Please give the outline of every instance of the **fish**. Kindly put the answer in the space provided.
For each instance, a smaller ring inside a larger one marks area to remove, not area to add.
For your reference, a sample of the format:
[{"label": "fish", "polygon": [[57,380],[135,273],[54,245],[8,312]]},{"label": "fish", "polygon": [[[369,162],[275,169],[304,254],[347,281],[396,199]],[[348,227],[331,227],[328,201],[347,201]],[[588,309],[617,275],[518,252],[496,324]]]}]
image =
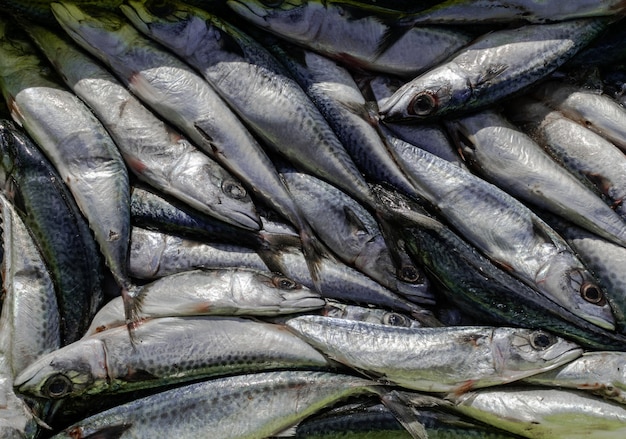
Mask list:
[{"label": "fish", "polygon": [[608,330],[615,329],[615,320],[603,292],[591,273],[563,238],[520,201],[488,182],[440,158],[395,138],[391,143],[425,200],[432,204],[441,216],[465,239],[501,268],[558,304],[587,321]]},{"label": "fish", "polygon": [[626,218],[626,208],[622,202],[626,195],[626,182],[625,178],[626,164],[626,159],[623,152],[611,142],[587,128],[564,116],[561,112],[553,110],[545,104],[528,97],[519,98],[512,103],[508,112],[509,118],[526,132],[534,139],[558,162],[585,183],[598,191],[600,195],[606,197],[606,201],[622,218]]},{"label": "fish", "polygon": [[556,161],[530,137],[515,126],[499,113],[493,110],[485,110],[471,115],[446,122],[446,126],[469,167],[484,178],[519,199],[567,219],[596,234],[604,237],[619,245],[626,245],[626,222],[598,196]]},{"label": "fish", "polygon": [[382,308],[368,307],[347,304],[331,300],[327,300],[322,312],[324,316],[349,320],[369,322],[401,327],[420,327],[424,326],[421,322],[405,314],[401,313],[388,311]]},{"label": "fish", "polygon": [[[347,375],[324,372],[296,371],[280,371],[234,376],[205,381],[162,392],[115,407],[73,424],[54,437],[58,438],[85,438],[100,434],[114,434],[121,439],[127,437],[144,438],[175,434],[181,438],[199,437],[210,431],[213,438],[231,439],[253,437],[267,437],[284,430],[323,408],[349,397],[364,394],[374,394],[378,391],[376,383],[360,378]],[[202,413],[201,417],[190,417],[189,413]],[[150,421],[151,416],[157,421]]]},{"label": "fish", "polygon": [[549,75],[598,35],[607,25],[606,19],[592,18],[538,25],[531,24],[510,29],[497,30],[483,35],[459,51],[447,61],[418,76],[401,87],[380,108],[380,116],[383,121],[424,120],[444,116],[457,116],[463,113],[485,108],[523,90]]},{"label": "fish", "polygon": [[[405,77],[411,77],[441,62],[472,40],[469,35],[460,31],[438,26],[415,27],[393,17],[388,18],[381,14],[370,13],[362,8],[354,7],[345,2],[325,2],[309,0],[294,0],[269,3],[258,0],[228,0],[227,5],[236,13],[257,26],[273,33],[291,42],[296,43],[321,54],[338,60],[344,64]],[[421,47],[419,51],[411,50],[415,47]]]},{"label": "fish", "polygon": [[[141,100],[187,134],[192,141],[210,155],[219,155],[211,150],[213,144],[220,151],[224,141],[232,141],[236,138],[245,142],[249,135],[241,126],[236,118],[208,85],[175,57],[144,38],[118,15],[102,11],[95,20],[75,5],[53,3],[51,7],[58,21],[72,39],[111,68],[122,82],[136,95],[141,96]],[[259,230],[260,221],[250,196],[241,181],[224,168],[221,179],[228,181],[225,196],[219,198],[220,202],[214,205],[211,214],[222,220],[243,228]],[[190,103],[201,102],[202,110]],[[181,80],[181,75],[187,79]]]},{"label": "fish", "polygon": [[329,317],[309,315],[295,317],[285,322],[288,328],[333,359],[366,374],[408,389],[430,392],[441,392],[462,393],[471,389],[508,383],[545,370],[549,370],[573,360],[582,354],[582,349],[576,344],[543,331],[501,327],[479,327],[412,328],[396,327],[366,322],[356,322]]},{"label": "fish", "polygon": [[91,319],[103,301],[103,292],[101,268],[101,257],[86,221],[82,216],[72,196],[55,169],[25,133],[10,121],[0,121],[0,185],[31,233],[51,274],[55,288],[60,316],[61,344],[67,344],[80,338],[88,326]]},{"label": "fish", "polygon": [[585,126],[618,146],[622,151],[626,151],[626,134],[624,130],[624,124],[626,120],[626,110],[611,98],[605,95],[591,92],[560,81],[548,81],[533,88],[529,93],[532,97],[559,111],[567,117]]},{"label": "fish", "polygon": [[[237,267],[231,268],[186,271],[162,277],[141,287],[137,294],[139,305],[138,318],[142,320],[163,317],[175,317],[204,315],[257,316],[269,316],[303,312],[320,309],[326,302],[316,293],[283,275],[262,271]],[[119,297],[111,300],[97,312],[83,338],[125,324],[122,301]]]},{"label": "fish", "polygon": [[275,369],[324,369],[331,366],[325,357],[299,338],[277,325],[236,317],[212,317],[159,317],[144,321],[134,329],[134,349],[127,349],[131,342],[125,325],[108,329],[82,339],[46,355],[30,365],[15,378],[14,385],[20,393],[47,399],[60,399],[128,392],[139,389],[158,388],[167,385],[218,376],[257,372]]},{"label": "fish", "polygon": [[586,17],[623,16],[626,12],[626,4],[620,0],[613,0],[598,2],[591,0],[572,1],[565,5],[559,6],[553,3],[533,0],[508,0],[504,1],[484,0],[448,0],[439,3],[425,10],[415,14],[411,14],[406,19],[412,23],[431,24],[462,24],[526,22],[533,23],[548,23],[576,19]]}]

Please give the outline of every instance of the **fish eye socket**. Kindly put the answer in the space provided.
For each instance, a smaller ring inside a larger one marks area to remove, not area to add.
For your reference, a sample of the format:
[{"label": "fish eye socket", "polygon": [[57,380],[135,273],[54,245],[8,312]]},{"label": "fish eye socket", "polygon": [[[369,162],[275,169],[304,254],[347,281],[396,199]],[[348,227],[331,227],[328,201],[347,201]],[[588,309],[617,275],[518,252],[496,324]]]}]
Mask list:
[{"label": "fish eye socket", "polygon": [[176,10],[173,4],[166,0],[150,0],[145,3],[146,9],[153,14],[158,17],[164,17],[171,14]]},{"label": "fish eye socket", "polygon": [[580,288],[580,293],[582,298],[586,301],[592,304],[600,306],[604,306],[606,303],[606,299],[603,293],[600,288],[596,285],[590,282],[583,282]]},{"label": "fish eye socket", "polygon": [[273,279],[273,284],[278,288],[284,290],[293,290],[297,288],[298,287],[298,283],[287,277],[283,276],[275,276]]},{"label": "fish eye socket", "polygon": [[244,187],[239,183],[235,181],[231,180],[225,180],[222,184],[222,189],[225,194],[231,198],[238,200],[246,197],[247,193]]},{"label": "fish eye socket", "polygon": [[44,394],[51,398],[61,398],[67,395],[71,392],[73,387],[70,379],[62,374],[56,374],[47,379],[44,385]]},{"label": "fish eye socket", "polygon": [[384,315],[382,320],[385,325],[400,327],[410,327],[410,322],[407,317],[397,313],[389,312]]},{"label": "fish eye socket", "polygon": [[437,108],[437,101],[435,96],[429,92],[421,92],[416,95],[411,101],[408,107],[408,113],[413,115],[420,116],[427,116],[433,113]]},{"label": "fish eye socket", "polygon": [[411,265],[404,265],[399,269],[397,274],[398,278],[404,282],[411,283],[416,283],[421,280],[420,272],[415,266]]},{"label": "fish eye socket", "polygon": [[537,350],[543,350],[547,348],[554,343],[555,339],[554,336],[551,335],[542,331],[539,331],[532,333],[529,340],[532,347]]}]

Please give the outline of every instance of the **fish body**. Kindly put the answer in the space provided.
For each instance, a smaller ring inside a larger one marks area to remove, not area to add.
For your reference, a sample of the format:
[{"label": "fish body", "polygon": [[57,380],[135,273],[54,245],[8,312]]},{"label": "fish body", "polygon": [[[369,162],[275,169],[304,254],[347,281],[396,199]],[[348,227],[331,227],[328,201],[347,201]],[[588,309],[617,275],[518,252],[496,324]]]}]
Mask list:
[{"label": "fish body", "polygon": [[418,120],[447,115],[456,115],[486,107],[522,90],[550,74],[570,58],[604,29],[606,22],[602,19],[582,19],[542,25],[529,25],[487,33],[475,40],[448,60],[403,85],[380,109],[381,118],[385,120]]},{"label": "fish body", "polygon": [[85,338],[51,353],[32,364],[16,377],[14,384],[21,393],[51,399],[126,392],[216,376],[276,369],[316,368],[320,369],[328,366],[327,360],[309,345],[277,325],[232,317],[164,317],[144,321],[133,330],[134,348],[128,349],[131,343],[127,329],[124,325],[106,330]]},{"label": "fish body", "polygon": [[13,118],[28,132],[53,164],[68,187],[81,211],[85,215],[99,245],[107,265],[121,288],[127,288],[131,285],[127,273],[127,257],[130,231],[129,186],[127,169],[115,144],[100,122],[78,97],[66,89],[49,74],[32,45],[23,40],[13,41],[5,35],[0,46],[6,63],[21,66],[17,72],[14,67],[6,67],[0,71],[0,83],[5,99],[11,108]]},{"label": "fish body", "polygon": [[74,200],[58,174],[46,158],[27,136],[12,123],[5,120],[0,126],[1,169],[1,182],[5,193],[14,204],[19,214],[31,232],[50,272],[56,289],[61,323],[61,340],[64,345],[81,337],[100,304],[103,298],[100,268],[101,258],[91,233]]},{"label": "fish body", "polygon": [[506,383],[571,361],[582,354],[582,350],[575,344],[542,331],[504,328],[473,327],[419,328],[392,327],[375,323],[355,322],[320,316],[298,316],[286,322],[288,327],[331,358],[346,365],[406,388],[430,392],[462,392],[474,388]]},{"label": "fish body", "polygon": [[482,252],[493,262],[505,269],[511,274],[578,316],[606,329],[613,330],[615,323],[610,308],[591,273],[564,240],[534,213],[519,201],[497,187],[442,159],[396,138],[391,143],[423,197],[438,209],[439,213],[466,239]]},{"label": "fish body", "polygon": [[[210,86],[173,55],[161,49],[154,43],[146,39],[118,15],[103,12],[96,18],[88,15],[75,5],[52,3],[52,9],[60,24],[76,42],[110,67],[131,91],[154,110],[186,133],[192,141],[210,155],[232,154],[223,150],[225,145],[251,143],[251,138],[249,134]],[[212,214],[222,220],[241,227],[256,230],[260,229],[260,220],[249,195],[237,178],[224,170],[224,180],[235,181],[213,207]],[[245,154],[246,159],[252,159],[250,155]],[[242,164],[248,160],[240,160]]]},{"label": "fish body", "polygon": [[497,112],[489,109],[475,114],[450,121],[446,123],[464,158],[470,167],[487,180],[519,199],[565,218],[583,227],[620,245],[626,245],[626,222],[599,197],[556,161],[532,139]]},{"label": "fish body", "polygon": [[[225,269],[192,270],[166,276],[142,286],[136,294],[140,309],[137,316],[141,319],[203,315],[227,315],[268,316],[309,311],[321,308],[325,303],[318,294],[282,275],[256,270],[240,268]],[[125,324],[122,299],[116,298],[107,303],[94,317],[85,337],[107,329]]]},{"label": "fish body", "polygon": [[[323,408],[351,396],[376,393],[375,384],[368,380],[343,375],[320,372],[282,371],[235,376],[206,381],[170,390],[130,402],[92,416],[69,427],[54,437],[63,438],[87,437],[104,432],[116,431],[119,438],[152,438],[164,435],[175,435],[181,439],[202,437],[209,430],[213,439],[262,438],[270,436],[296,424],[301,420]],[[150,422],[151,416],[162,421]]]}]

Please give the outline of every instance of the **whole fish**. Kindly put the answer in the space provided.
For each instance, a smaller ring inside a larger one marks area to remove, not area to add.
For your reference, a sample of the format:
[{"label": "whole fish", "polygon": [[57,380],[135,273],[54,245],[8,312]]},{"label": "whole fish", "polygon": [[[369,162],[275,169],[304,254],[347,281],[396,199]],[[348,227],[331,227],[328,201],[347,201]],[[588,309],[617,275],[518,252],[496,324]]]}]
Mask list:
[{"label": "whole fish", "polygon": [[512,275],[576,315],[600,327],[611,330],[615,328],[614,318],[602,291],[590,272],[564,240],[525,205],[502,190],[465,170],[427,152],[397,139],[391,142],[420,192],[459,233],[492,261]]},{"label": "whole fish", "polygon": [[232,317],[162,317],[144,321],[134,329],[134,349],[128,349],[131,342],[126,326],[108,329],[73,343],[42,357],[21,372],[14,381],[14,386],[22,393],[43,398],[53,399],[124,392],[219,376],[255,372],[274,369],[328,368],[329,364],[325,357],[299,338],[277,325]]},{"label": "whole fish", "polygon": [[[357,269],[391,290],[397,292],[414,301],[426,304],[435,302],[426,277],[419,267],[410,262],[396,269],[392,255],[376,219],[358,202],[334,186],[305,173],[298,172],[285,166],[281,170],[281,175],[291,193],[295,195],[308,221],[324,243],[333,250],[344,263]],[[410,272],[409,278],[404,277]]]},{"label": "whole fish", "polygon": [[624,151],[626,151],[626,110],[620,105],[608,96],[592,92],[573,85],[557,81],[548,81],[532,89],[530,93],[532,97],[543,102],[552,108],[559,111],[569,118],[581,124],[609,140]]},{"label": "whole fish", "polygon": [[583,182],[590,184],[606,197],[611,206],[622,218],[626,218],[626,207],[622,201],[626,198],[626,158],[623,152],[612,143],[585,127],[564,116],[561,112],[552,110],[544,104],[531,98],[519,98],[510,105],[509,117],[527,132],[560,163]]},{"label": "whole fish", "polygon": [[[168,3],[164,15],[152,13],[150,7],[139,2],[132,2],[122,8],[127,17],[143,32],[181,55],[203,75],[248,125],[264,140],[265,144],[297,165],[331,182],[366,204],[375,205],[364,178],[333,131],[317,108],[274,56],[258,42],[228,23],[206,12],[173,1]],[[287,130],[283,128],[295,124],[298,128]],[[281,111],[267,111],[271,108],[281,108]],[[238,75],[232,74],[234,68]]]},{"label": "whole fish", "polygon": [[411,256],[424,266],[437,288],[446,299],[478,322],[507,326],[518,325],[531,328],[542,328],[562,337],[572,340],[587,348],[618,350],[623,350],[626,345],[626,338],[611,331],[607,331],[579,317],[566,308],[560,306],[496,266],[441,222],[417,212],[411,213],[404,212],[406,222],[401,223],[407,250]]},{"label": "whole fish", "polygon": [[406,328],[363,322],[355,322],[328,317],[308,315],[296,317],[286,322],[287,327],[333,359],[348,366],[406,388],[430,392],[445,392],[462,393],[471,389],[506,383],[553,368],[573,360],[582,354],[582,349],[577,345],[541,330],[488,327]]},{"label": "whole fish", "polygon": [[519,199],[565,218],[592,232],[604,237],[620,245],[626,245],[626,222],[599,197],[557,162],[533,140],[496,111],[485,110],[478,113],[445,122],[468,166],[484,178]]},{"label": "whole fish", "polygon": [[524,437],[535,439],[540,438],[563,439],[586,438],[617,438],[626,433],[626,408],[619,404],[588,395],[580,391],[551,389],[518,388],[503,389],[484,389],[474,392],[469,392],[454,399],[453,410],[476,420]]},{"label": "whole fish", "polygon": [[408,15],[407,20],[413,23],[436,24],[458,24],[499,23],[516,22],[521,21],[535,23],[546,23],[586,17],[622,16],[626,13],[624,1],[618,0],[611,0],[599,2],[592,0],[579,0],[560,5],[555,3],[538,0],[446,0],[416,14]]},{"label": "whole fish", "polygon": [[105,68],[70,41],[42,27],[30,26],[29,31],[68,85],[96,114],[116,142],[128,167],[139,179],[208,215],[220,217],[219,212],[235,206],[240,196],[245,190],[240,183],[181,134],[157,117]]},{"label": "whole fish", "polygon": [[[340,61],[348,65],[407,77],[411,77],[443,61],[470,41],[470,37],[462,32],[443,27],[430,26],[424,27],[414,27],[409,23],[403,23],[399,20],[369,13],[361,8],[356,8],[345,2],[326,2],[311,0],[297,0],[270,3],[259,0],[228,0],[227,5],[238,14],[258,26],[283,38]],[[421,50],[412,50],[417,46]]]},{"label": "whole fish", "polygon": [[[229,315],[268,316],[309,311],[321,308],[325,303],[319,295],[283,275],[243,268],[195,270],[169,275],[142,286],[136,294],[139,305],[138,317],[142,320],[169,316],[174,317],[200,315]],[[99,310],[83,338],[110,328],[125,325],[122,298],[114,298]]]},{"label": "whole fish", "polygon": [[69,189],[93,232],[106,263],[122,291],[128,290],[131,284],[127,271],[128,262],[127,258],[130,232],[129,185],[128,172],[118,149],[106,130],[84,103],[55,79],[41,61],[34,46],[24,39],[18,39],[6,34],[6,23],[0,23],[0,49],[3,61],[0,71],[0,87],[9,106],[14,120],[24,127],[53,164]]},{"label": "whole fish", "polygon": [[[244,267],[265,271],[269,269],[256,252],[250,249],[236,245],[214,244],[196,241],[134,227],[131,237],[131,272],[135,276],[146,279],[151,279],[197,268]],[[415,318],[431,326],[441,326],[431,313],[420,306],[389,290],[367,276],[337,261],[324,258],[321,265],[322,281],[320,293],[322,297],[355,303],[369,304],[409,313]],[[284,270],[283,275],[309,288],[314,288],[304,257],[298,249],[286,249],[277,255]]]},{"label": "whole fish", "polygon": [[2,228],[2,246],[4,250],[2,260],[2,274],[3,298],[0,319],[0,438],[15,438],[35,437],[40,429],[36,416],[43,417],[42,412],[46,411],[45,403],[33,403],[33,409],[28,407],[26,401],[15,393],[13,386],[15,376],[41,356],[61,347],[60,319],[56,296],[51,276],[48,272],[40,252],[26,227],[15,210],[4,196],[0,194],[0,212]]},{"label": "whole fish", "polygon": [[472,111],[495,103],[530,86],[539,80],[548,76],[588,43],[606,27],[607,19],[581,19],[541,25],[529,25],[490,32],[480,37],[461,50],[445,63],[439,65],[400,87],[396,92],[380,109],[381,118],[385,120],[417,120]]},{"label": "whole fish", "polygon": [[[216,155],[222,150],[224,141],[231,142],[236,138],[245,142],[250,140],[249,135],[211,88],[173,55],[158,48],[156,44],[142,37],[131,25],[115,14],[101,12],[97,19],[89,16],[75,5],[53,3],[51,7],[60,24],[76,42],[110,67],[130,90],[153,109],[181,129],[203,150]],[[241,227],[256,230],[260,229],[260,221],[249,195],[239,181],[220,199],[219,210],[212,211],[219,219]],[[201,102],[202,109],[191,104]],[[227,181],[238,181],[232,175]],[[217,149],[213,152],[211,144]]]},{"label": "whole fish", "polygon": [[62,344],[70,343],[81,337],[103,299],[100,268],[101,261],[97,247],[87,224],[60,176],[45,157],[23,132],[17,129],[11,121],[0,121],[1,185],[5,194],[14,204],[20,216],[32,233],[54,282],[60,314]]},{"label": "whole fish", "polygon": [[113,434],[119,438],[150,438],[174,435],[181,439],[202,437],[209,431],[213,439],[264,438],[284,430],[325,407],[352,396],[377,393],[376,384],[371,381],[346,375],[322,372],[292,371],[283,371],[234,376],[205,381],[181,387],[129,402],[92,416],[69,427],[54,437],[59,438],[85,438],[101,434]]}]

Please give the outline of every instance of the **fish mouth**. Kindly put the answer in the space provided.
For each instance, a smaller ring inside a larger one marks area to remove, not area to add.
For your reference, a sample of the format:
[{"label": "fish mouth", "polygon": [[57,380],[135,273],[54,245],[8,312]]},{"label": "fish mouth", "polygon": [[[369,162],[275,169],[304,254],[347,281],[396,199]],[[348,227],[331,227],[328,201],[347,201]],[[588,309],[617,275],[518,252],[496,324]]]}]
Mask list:
[{"label": "fish mouth", "polygon": [[232,223],[235,225],[248,230],[257,231],[261,230],[262,226],[262,223],[258,215],[251,213],[238,211],[238,212],[231,213],[226,221]]}]

